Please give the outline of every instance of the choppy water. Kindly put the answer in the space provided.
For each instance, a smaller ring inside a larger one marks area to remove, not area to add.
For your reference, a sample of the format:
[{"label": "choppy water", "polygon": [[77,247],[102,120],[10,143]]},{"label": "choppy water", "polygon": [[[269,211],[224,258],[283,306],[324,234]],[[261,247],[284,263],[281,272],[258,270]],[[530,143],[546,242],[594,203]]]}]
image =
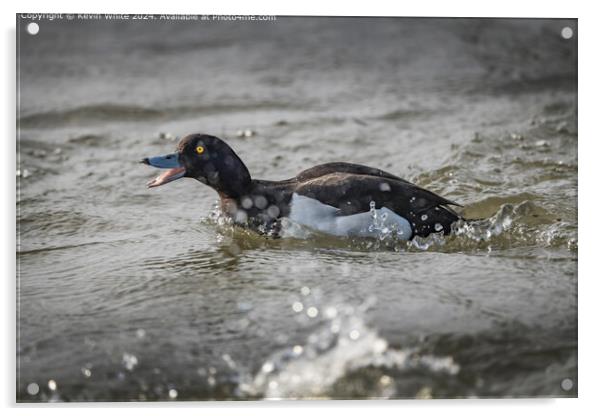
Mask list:
[{"label": "choppy water", "polygon": [[[28,36],[21,21],[19,31],[18,264],[18,401],[188,400],[270,398],[352,398],[577,396],[577,183],[576,20],[540,20],[279,18],[277,22],[166,23],[41,21],[39,35]],[[215,193],[192,179],[149,190],[144,183],[157,172],[136,163],[141,157],[172,151],[176,136],[202,131],[226,138],[258,179],[284,179],[311,165],[329,161],[352,161],[386,169],[465,205],[461,213],[480,222],[459,225],[451,237],[432,236],[406,245],[383,236],[382,241],[349,241],[294,230],[291,237],[272,240],[223,224],[214,214]],[[570,41],[559,36],[563,27],[572,27],[575,35]]]}]

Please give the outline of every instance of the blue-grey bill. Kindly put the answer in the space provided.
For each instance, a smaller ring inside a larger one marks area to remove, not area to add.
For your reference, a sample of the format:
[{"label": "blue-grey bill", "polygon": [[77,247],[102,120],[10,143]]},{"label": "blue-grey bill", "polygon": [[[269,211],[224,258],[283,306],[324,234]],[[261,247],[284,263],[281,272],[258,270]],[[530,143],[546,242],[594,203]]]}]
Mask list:
[{"label": "blue-grey bill", "polygon": [[177,153],[173,153],[167,155],[148,158],[143,160],[143,162],[151,166],[167,170],[146,184],[149,188],[156,187],[183,177],[186,173],[185,168],[179,163],[179,157]]}]

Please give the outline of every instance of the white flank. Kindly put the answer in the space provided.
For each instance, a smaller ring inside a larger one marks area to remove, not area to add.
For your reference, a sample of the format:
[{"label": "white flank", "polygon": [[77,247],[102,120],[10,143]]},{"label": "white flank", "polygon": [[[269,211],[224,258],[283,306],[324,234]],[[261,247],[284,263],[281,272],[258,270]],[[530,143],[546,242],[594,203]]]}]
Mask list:
[{"label": "white flank", "polygon": [[[412,233],[410,223],[404,218],[387,208],[380,208],[373,211],[345,216],[337,216],[337,208],[322,203],[314,199],[294,193],[291,202],[291,210],[289,217],[293,222],[324,233],[339,236],[378,237],[383,227],[395,230],[400,238],[408,240]],[[374,212],[379,220],[375,225]]]}]

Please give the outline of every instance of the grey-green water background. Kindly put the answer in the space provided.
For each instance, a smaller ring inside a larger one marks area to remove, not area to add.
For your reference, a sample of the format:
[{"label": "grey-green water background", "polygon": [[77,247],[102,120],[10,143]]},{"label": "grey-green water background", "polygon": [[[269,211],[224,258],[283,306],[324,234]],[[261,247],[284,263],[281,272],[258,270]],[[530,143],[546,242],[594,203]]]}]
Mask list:
[{"label": "grey-green water background", "polygon": [[[577,20],[361,18],[280,18],[270,22],[41,21],[38,35],[26,34],[26,20],[18,20],[18,126],[17,249],[18,279],[17,400],[22,401],[190,400],[266,398],[488,397],[577,396]],[[222,224],[212,214],[217,195],[189,178],[150,191],[144,184],[157,172],[136,162],[142,157],[172,152],[177,136],[201,131],[223,137],[239,154],[257,179],[285,179],[314,164],[331,161],[348,161],[383,168],[463,204],[462,214],[483,220],[478,227],[462,227],[452,237],[428,239],[409,246],[347,241],[314,235],[271,240]],[[572,27],[572,39],[561,37],[563,27]]]}]

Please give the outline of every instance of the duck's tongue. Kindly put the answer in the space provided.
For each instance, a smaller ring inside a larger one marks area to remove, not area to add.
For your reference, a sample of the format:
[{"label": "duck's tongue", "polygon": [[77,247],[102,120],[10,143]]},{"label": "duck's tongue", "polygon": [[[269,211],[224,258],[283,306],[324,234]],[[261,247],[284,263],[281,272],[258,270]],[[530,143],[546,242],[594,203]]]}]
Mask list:
[{"label": "duck's tongue", "polygon": [[184,176],[186,172],[185,168],[181,167],[176,167],[166,171],[147,183],[148,188],[156,187],[175,180],[180,178]]}]

